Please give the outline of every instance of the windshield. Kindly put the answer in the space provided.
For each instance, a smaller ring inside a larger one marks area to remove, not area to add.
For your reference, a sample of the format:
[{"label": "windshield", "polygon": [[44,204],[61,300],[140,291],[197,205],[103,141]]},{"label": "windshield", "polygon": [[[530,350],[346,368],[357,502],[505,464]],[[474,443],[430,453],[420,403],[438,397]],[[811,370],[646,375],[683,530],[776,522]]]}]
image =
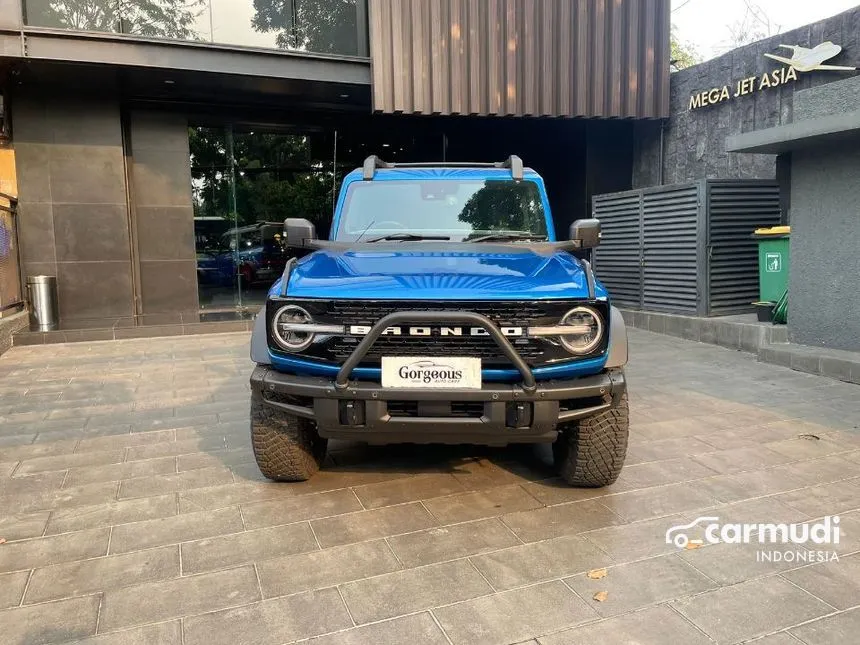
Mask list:
[{"label": "windshield", "polygon": [[344,241],[369,240],[391,236],[407,239],[406,235],[445,238],[455,241],[471,241],[490,234],[512,233],[527,238],[546,238],[547,233],[544,210],[538,185],[531,181],[495,180],[393,180],[389,181],[353,182],[349,186],[335,239]]}]

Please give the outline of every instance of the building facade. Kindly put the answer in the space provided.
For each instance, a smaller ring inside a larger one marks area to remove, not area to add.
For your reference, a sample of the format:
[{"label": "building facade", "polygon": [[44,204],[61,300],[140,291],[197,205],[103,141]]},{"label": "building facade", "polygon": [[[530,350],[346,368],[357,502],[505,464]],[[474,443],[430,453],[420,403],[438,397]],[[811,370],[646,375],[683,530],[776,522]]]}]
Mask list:
[{"label": "building facade", "polygon": [[0,69],[2,73],[4,146],[15,156],[21,275],[57,275],[61,330],[179,324],[190,330],[201,322],[253,314],[265,293],[263,274],[235,259],[243,247],[265,247],[268,224],[292,216],[307,216],[325,231],[340,177],[372,152],[390,160],[497,160],[516,153],[547,178],[559,229],[587,213],[591,195],[630,187],[633,176],[634,124],[669,115],[669,0],[431,0],[290,0],[276,3],[242,0],[0,0]]},{"label": "building facade", "polygon": [[[726,148],[726,137],[746,132],[790,123],[794,117],[794,97],[799,91],[839,81],[855,73],[850,71],[827,71],[797,72],[786,82],[774,83],[772,74],[789,66],[764,55],[792,56],[792,50],[780,48],[780,44],[814,46],[829,41],[843,49],[826,63],[860,66],[860,9],[856,8],[824,20],[739,48],[701,64],[671,74],[668,117],[662,124],[662,154],[661,149],[661,122],[637,124],[636,148],[633,187],[680,183],[705,178],[744,178],[771,179],[778,176],[778,159],[773,155],[728,152]],[[702,93],[727,87],[729,98],[714,103],[691,108],[691,102]],[[735,97],[738,82],[755,76],[753,90]],[[762,86],[761,78],[768,74],[768,84]]]},{"label": "building facade", "polygon": [[860,271],[860,181],[860,7],[826,19],[738,49],[708,62],[672,74],[668,118],[663,122],[636,124],[633,184],[636,188],[682,183],[702,179],[775,179],[779,182],[781,221],[791,225],[788,335],[791,342],[860,352],[860,294],[855,283]]},{"label": "building facade", "polygon": [[860,299],[856,281],[860,273],[860,136],[860,77],[855,77],[797,92],[793,119],[788,123],[729,137],[726,148],[731,151],[763,154],[784,158],[787,167],[791,212],[790,340],[802,344],[860,351]]}]

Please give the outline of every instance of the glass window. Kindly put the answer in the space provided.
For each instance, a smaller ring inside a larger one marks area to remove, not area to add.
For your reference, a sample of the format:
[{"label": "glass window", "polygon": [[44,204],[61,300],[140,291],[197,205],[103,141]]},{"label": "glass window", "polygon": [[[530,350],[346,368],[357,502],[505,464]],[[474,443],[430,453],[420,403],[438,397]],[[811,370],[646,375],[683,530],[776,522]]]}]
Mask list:
[{"label": "glass window", "polygon": [[295,49],[303,51],[328,53],[357,54],[357,35],[356,0],[295,0],[295,32],[296,38]]},{"label": "glass window", "polygon": [[358,55],[357,19],[356,0],[212,0],[212,39],[216,42],[298,51],[352,55]]},{"label": "glass window", "polygon": [[425,180],[382,180],[370,182],[353,182],[349,187],[336,238],[343,240],[365,239],[404,232],[417,234],[446,236],[454,240],[467,240],[492,233],[505,232],[531,234],[544,237],[547,233],[544,211],[537,184],[531,181],[495,180]]},{"label": "glass window", "polygon": [[328,133],[296,134],[249,131],[235,131],[228,125],[224,127],[192,127],[189,131],[189,141],[198,271],[198,290],[201,309],[210,310],[253,307],[263,303],[269,286],[282,274],[288,258],[288,251],[282,243],[283,222],[286,217],[310,218],[322,232],[330,228],[335,182],[333,167],[334,138]]},{"label": "glass window", "polygon": [[25,0],[26,24],[44,27],[85,31],[112,32],[120,32],[119,0]]},{"label": "glass window", "polygon": [[211,40],[216,43],[273,49],[280,48],[277,40],[278,34],[277,30],[267,29],[259,18],[261,11],[275,11],[275,5],[282,5],[286,3],[272,0],[211,0]]},{"label": "glass window", "polygon": [[368,54],[358,51],[358,29],[368,30],[366,24],[359,26],[356,3],[368,0],[25,0],[27,25],[86,31],[111,32],[177,40],[202,41],[262,48],[349,55]]},{"label": "glass window", "polygon": [[122,33],[158,38],[198,41],[209,40],[207,27],[209,10],[209,0],[119,0]]}]

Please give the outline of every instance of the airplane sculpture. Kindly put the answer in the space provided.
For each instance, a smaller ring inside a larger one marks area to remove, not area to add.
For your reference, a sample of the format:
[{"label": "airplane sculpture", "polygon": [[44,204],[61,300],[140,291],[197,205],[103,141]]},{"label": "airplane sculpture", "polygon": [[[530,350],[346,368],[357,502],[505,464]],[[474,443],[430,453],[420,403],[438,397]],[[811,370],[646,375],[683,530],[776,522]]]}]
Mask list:
[{"label": "airplane sculpture", "polygon": [[848,66],[824,65],[823,62],[832,58],[839,54],[842,48],[830,41],[825,41],[811,49],[801,46],[780,44],[779,47],[794,50],[791,59],[766,52],[764,56],[786,64],[801,72],[820,70],[853,71],[858,68]]}]

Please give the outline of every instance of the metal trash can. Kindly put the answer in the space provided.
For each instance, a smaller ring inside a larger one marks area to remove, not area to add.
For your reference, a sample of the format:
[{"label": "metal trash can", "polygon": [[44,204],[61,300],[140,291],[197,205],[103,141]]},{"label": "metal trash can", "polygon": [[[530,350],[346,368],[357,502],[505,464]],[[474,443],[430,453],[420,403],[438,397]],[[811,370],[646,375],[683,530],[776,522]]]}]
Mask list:
[{"label": "metal trash can", "polygon": [[29,293],[30,309],[29,319],[31,331],[52,331],[58,329],[58,311],[57,280],[55,276],[38,275],[27,277],[26,284]]}]

